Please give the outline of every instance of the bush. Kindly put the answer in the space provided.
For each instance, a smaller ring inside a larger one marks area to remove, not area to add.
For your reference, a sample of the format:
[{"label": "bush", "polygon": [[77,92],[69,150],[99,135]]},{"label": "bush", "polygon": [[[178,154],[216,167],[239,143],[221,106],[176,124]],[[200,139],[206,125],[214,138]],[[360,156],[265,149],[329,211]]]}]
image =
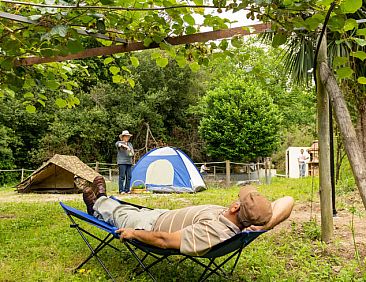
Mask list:
[{"label": "bush", "polygon": [[254,83],[249,83],[234,77],[224,81],[221,85],[210,91],[206,95],[203,100],[203,117],[200,123],[199,131],[206,144],[207,153],[213,158],[222,160],[229,159],[235,161],[254,160],[258,157],[270,156],[278,147],[280,140],[280,132],[281,116],[277,108],[268,92],[262,90],[259,86]]}]

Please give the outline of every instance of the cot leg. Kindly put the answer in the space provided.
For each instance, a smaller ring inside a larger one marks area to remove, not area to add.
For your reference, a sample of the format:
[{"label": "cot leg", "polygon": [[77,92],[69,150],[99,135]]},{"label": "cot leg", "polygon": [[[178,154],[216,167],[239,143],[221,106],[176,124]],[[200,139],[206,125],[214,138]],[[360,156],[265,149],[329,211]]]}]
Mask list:
[{"label": "cot leg", "polygon": [[82,231],[71,216],[71,215],[68,214],[69,217],[73,224],[74,225],[72,227],[76,228],[76,229],[81,237],[88,247],[91,252],[90,258],[89,256],[86,261],[81,264],[78,268],[79,268],[83,265],[88,261],[89,261],[91,257],[95,257],[98,261],[99,263],[107,273],[110,278],[115,282],[115,280],[110,272],[107,268],[104,263],[99,257],[97,253],[103,248],[99,247],[101,246],[101,244],[105,245],[105,242],[104,242],[109,236],[109,235],[103,240],[101,242],[95,251],[93,248],[86,237],[83,233]]},{"label": "cot leg", "polygon": [[143,269],[143,270],[147,272],[154,282],[156,282],[157,281],[150,271],[149,270],[140,259],[135,252],[129,245],[129,244],[124,241],[124,243],[127,248],[134,257],[138,262]]},{"label": "cot leg", "polygon": [[231,270],[230,273],[230,275],[232,275],[235,269],[241,254],[243,249],[243,247],[241,247],[236,258],[234,265]]}]

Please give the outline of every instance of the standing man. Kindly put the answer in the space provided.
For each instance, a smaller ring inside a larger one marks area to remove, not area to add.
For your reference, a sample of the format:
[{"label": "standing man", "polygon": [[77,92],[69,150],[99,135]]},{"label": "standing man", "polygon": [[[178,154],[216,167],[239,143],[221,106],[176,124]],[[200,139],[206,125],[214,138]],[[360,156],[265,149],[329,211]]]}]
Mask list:
[{"label": "standing man", "polygon": [[303,149],[301,149],[300,152],[300,154],[298,158],[299,170],[300,174],[300,178],[305,177],[306,171],[306,162],[309,158],[307,154],[305,154]]},{"label": "standing man", "polygon": [[132,135],[130,134],[128,130],[124,130],[119,136],[120,140],[116,142],[117,152],[117,162],[119,169],[119,193],[129,193],[131,176],[132,160],[133,155],[134,157],[134,150],[132,145],[129,141]]}]

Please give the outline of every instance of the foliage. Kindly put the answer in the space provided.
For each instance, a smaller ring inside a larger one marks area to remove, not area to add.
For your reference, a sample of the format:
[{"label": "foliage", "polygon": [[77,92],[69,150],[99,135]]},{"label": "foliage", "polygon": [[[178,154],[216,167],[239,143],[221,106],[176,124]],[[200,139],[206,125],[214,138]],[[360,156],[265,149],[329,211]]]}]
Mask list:
[{"label": "foliage", "polygon": [[[157,52],[152,56],[159,68],[165,67],[169,61],[168,57],[172,58],[182,67],[188,65],[192,71],[198,71],[201,65],[207,65],[209,53],[219,50],[230,56],[231,46],[240,47],[244,43],[239,37],[235,37],[229,42],[225,39],[219,44],[187,44],[174,48],[165,41],[165,37],[196,33],[202,26],[214,30],[227,28],[229,21],[204,10],[204,8],[214,8],[220,13],[223,8],[230,11],[246,10],[248,18],[272,23],[273,34],[271,41],[274,47],[282,46],[294,38],[311,37],[310,47],[315,46],[315,38],[319,27],[323,22],[332,1],[328,0],[299,1],[295,0],[273,1],[244,0],[238,1],[213,1],[213,6],[203,5],[203,1],[197,0],[187,7],[186,3],[173,0],[162,1],[158,0],[141,2],[102,0],[98,2],[87,0],[81,5],[76,1],[69,1],[67,6],[63,2],[56,7],[53,1],[41,2],[46,6],[42,7],[31,3],[19,5],[1,2],[2,11],[26,18],[23,23],[2,19],[0,29],[2,44],[0,53],[1,95],[14,95],[14,91],[22,93],[24,99],[30,103],[25,106],[29,112],[34,112],[37,104],[44,105],[47,96],[42,96],[28,88],[35,84],[47,89],[60,88],[66,91],[67,97],[59,97],[56,104],[60,107],[71,106],[79,103],[73,95],[73,90],[65,87],[69,75],[64,72],[65,68],[70,68],[68,63],[59,64],[55,63],[42,66],[21,66],[20,59],[34,55],[48,57],[77,53],[87,48],[105,45],[110,46],[117,36],[122,41],[141,41],[146,47],[154,45],[164,50],[164,54]],[[350,78],[355,72],[347,64],[353,60],[362,60],[366,57],[363,48],[366,44],[363,26],[355,20],[354,15],[358,12],[363,13],[363,0],[342,0],[335,3],[334,12],[330,15],[329,30],[340,38],[339,42],[347,46],[356,46],[349,49],[337,73],[340,79]],[[110,57],[103,62],[107,65],[115,83],[128,85],[132,87],[136,84],[129,68],[124,68],[115,63],[114,58]],[[297,65],[301,66],[304,61],[306,50],[291,53],[297,57]],[[101,34],[112,41],[101,39],[85,38],[81,33],[97,36]],[[134,67],[140,65],[137,56],[131,56],[130,61]],[[355,77],[360,84],[366,83],[363,75]],[[203,21],[198,24],[196,15],[200,15]],[[64,78],[53,75],[60,72],[64,74]],[[311,66],[306,65],[303,77]],[[87,5],[94,5],[93,9]]]},{"label": "foliage", "polygon": [[[63,109],[49,115],[52,120],[46,125],[48,130],[38,137],[37,144],[33,144],[30,155],[37,163],[50,157],[55,153],[74,154],[89,162],[97,160],[101,161],[112,162],[115,156],[115,149],[114,145],[119,135],[123,129],[129,129],[134,135],[132,140],[136,150],[145,146],[146,127],[147,122],[155,138],[164,142],[172,144],[178,144],[187,151],[191,149],[183,139],[181,135],[188,134],[194,124],[188,123],[186,109],[197,102],[202,92],[202,87],[197,83],[198,75],[192,75],[190,68],[179,68],[175,62],[170,61],[168,66],[163,69],[154,69],[154,62],[150,60],[150,53],[145,53],[138,56],[140,63],[136,68],[123,57],[115,60],[119,64],[126,64],[131,70],[131,74],[134,78],[135,84],[134,88],[124,85],[119,86],[113,83],[109,77],[99,73],[87,78],[82,77],[77,81],[83,91],[78,94],[80,105],[73,109]],[[92,74],[98,65],[103,65],[103,59],[88,60],[86,66]]]},{"label": "foliage", "polygon": [[200,133],[205,141],[208,154],[215,158],[222,160],[228,159],[236,161],[249,160],[253,160],[258,157],[271,155],[278,146],[280,137],[279,132],[281,117],[279,110],[268,93],[260,88],[257,84],[243,81],[238,77],[232,76],[215,88],[207,93],[203,100],[204,106],[204,113],[199,127]]}]

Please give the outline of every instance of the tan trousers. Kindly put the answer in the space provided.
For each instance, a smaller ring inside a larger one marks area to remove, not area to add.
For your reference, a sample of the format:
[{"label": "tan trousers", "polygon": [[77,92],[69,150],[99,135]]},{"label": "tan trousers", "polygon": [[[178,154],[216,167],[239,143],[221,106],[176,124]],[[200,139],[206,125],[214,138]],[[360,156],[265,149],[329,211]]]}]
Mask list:
[{"label": "tan trousers", "polygon": [[95,211],[94,216],[110,224],[119,228],[123,228],[142,229],[149,231],[153,230],[154,225],[160,215],[170,210],[158,209],[154,209],[152,210],[144,208],[140,209],[130,205],[125,204],[121,204],[114,200],[104,196],[98,198],[93,207],[94,211]]}]

